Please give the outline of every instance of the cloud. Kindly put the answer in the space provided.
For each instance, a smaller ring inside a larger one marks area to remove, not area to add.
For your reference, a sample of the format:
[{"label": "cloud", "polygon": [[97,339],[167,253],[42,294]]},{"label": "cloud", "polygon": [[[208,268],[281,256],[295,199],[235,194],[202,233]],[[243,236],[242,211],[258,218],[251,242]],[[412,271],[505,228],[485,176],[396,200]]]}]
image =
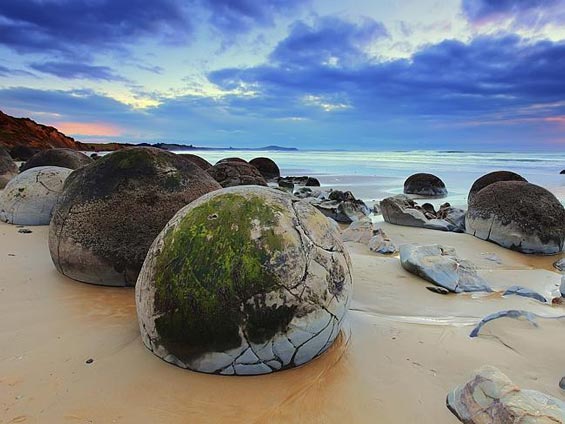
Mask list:
[{"label": "cloud", "polygon": [[47,62],[41,63],[33,63],[29,66],[35,70],[44,73],[49,74],[66,79],[83,79],[105,81],[120,81],[125,82],[128,80],[116,74],[111,68],[104,66],[98,66],[72,62]]},{"label": "cloud", "polygon": [[32,73],[24,70],[13,68],[11,68],[0,65],[0,77],[4,77],[23,76],[29,76],[34,77],[36,76]]},{"label": "cloud", "polygon": [[552,22],[557,23],[565,23],[565,0],[559,0],[463,0],[462,5],[464,14],[472,23],[481,25],[482,24],[500,21],[510,21],[515,28],[521,27],[532,28],[544,26]]}]

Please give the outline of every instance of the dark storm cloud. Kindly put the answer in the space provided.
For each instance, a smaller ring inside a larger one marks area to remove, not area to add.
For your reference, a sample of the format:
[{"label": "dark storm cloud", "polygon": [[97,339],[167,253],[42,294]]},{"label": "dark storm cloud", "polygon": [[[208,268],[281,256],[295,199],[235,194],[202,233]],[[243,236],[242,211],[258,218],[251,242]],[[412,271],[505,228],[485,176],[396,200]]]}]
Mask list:
[{"label": "dark storm cloud", "polygon": [[119,81],[126,82],[126,79],[116,74],[111,68],[104,66],[98,66],[72,62],[47,62],[41,63],[33,63],[29,66],[35,70],[44,73],[53,75],[65,79],[82,79],[106,81]]}]

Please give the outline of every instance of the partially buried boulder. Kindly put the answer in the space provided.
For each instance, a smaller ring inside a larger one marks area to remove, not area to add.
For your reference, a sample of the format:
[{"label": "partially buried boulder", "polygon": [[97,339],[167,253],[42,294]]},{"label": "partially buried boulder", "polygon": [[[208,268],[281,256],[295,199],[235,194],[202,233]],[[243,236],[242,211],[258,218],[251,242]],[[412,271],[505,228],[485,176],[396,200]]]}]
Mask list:
[{"label": "partially buried boulder", "polygon": [[153,243],[145,261],[136,286],[136,300],[139,323],[143,341],[154,354],[175,365],[195,371],[228,375],[264,374],[306,363],[329,348],[337,336],[350,301],[352,283],[350,259],[339,238],[339,234],[325,217],[308,204],[278,190],[262,187],[233,187],[205,195],[177,213]]},{"label": "partially buried boulder", "polygon": [[8,152],[4,148],[0,146],[0,189],[4,188],[8,182],[18,174],[18,168],[16,164]]},{"label": "partially buried boulder", "polygon": [[447,195],[447,190],[443,181],[438,177],[432,174],[424,173],[416,173],[407,178],[404,184],[404,194],[413,194],[428,197],[439,197]]},{"label": "partially buried boulder", "polygon": [[476,268],[472,263],[457,256],[455,249],[440,245],[424,245],[406,244],[400,246],[400,261],[403,268],[409,272],[418,276],[436,285],[457,293],[481,291],[490,292],[492,290],[484,279],[478,275]]},{"label": "partially buried boulder", "polygon": [[481,239],[493,242],[507,248],[525,253],[540,254],[556,254],[563,250],[565,242],[565,209],[553,194],[541,187],[526,182],[516,181],[504,181],[492,184],[478,192],[472,199],[467,212],[466,223],[467,232]]},{"label": "partially buried boulder", "polygon": [[280,172],[279,168],[276,163],[272,160],[265,157],[253,158],[249,163],[257,168],[263,177],[267,180],[272,180],[280,176]]},{"label": "partially buried boulder", "polygon": [[78,169],[93,162],[93,159],[82,153],[71,149],[61,148],[51,149],[41,151],[37,153],[24,163],[21,168],[22,171],[40,166],[55,166],[73,169]]},{"label": "partially buried boulder", "polygon": [[475,372],[469,381],[448,394],[446,402],[449,409],[463,424],[506,424],[515,423],[540,424],[565,423],[565,402],[559,399],[534,390],[519,389],[509,378],[496,368],[491,366],[484,366]]},{"label": "partially buried boulder", "polygon": [[64,191],[55,209],[49,232],[49,247],[54,264],[61,273],[76,280],[91,283],[115,286],[134,285],[150,245],[172,216],[181,208],[202,195],[221,188],[210,176],[189,161],[161,149],[138,147],[117,151],[101,158],[90,165],[74,172],[66,182]]},{"label": "partially buried boulder", "polygon": [[208,170],[213,165],[206,160],[199,156],[193,154],[185,153],[180,153],[180,156],[190,161],[199,167],[204,170]]},{"label": "partially buried boulder", "polygon": [[520,181],[527,182],[527,180],[518,174],[510,171],[496,171],[484,175],[475,181],[472,186],[469,192],[468,197],[468,203],[470,203],[475,194],[484,188],[494,183],[502,181]]},{"label": "partially buried boulder", "polygon": [[233,161],[221,161],[206,171],[223,187],[229,187],[247,185],[252,185],[267,186],[267,183],[258,170],[252,165],[245,162]]},{"label": "partially buried boulder", "polygon": [[49,167],[38,167],[22,172],[10,181],[0,195],[0,219],[5,222],[18,225],[46,225],[50,222],[53,208],[62,190],[66,178],[71,174],[72,170],[65,168],[47,166]]}]

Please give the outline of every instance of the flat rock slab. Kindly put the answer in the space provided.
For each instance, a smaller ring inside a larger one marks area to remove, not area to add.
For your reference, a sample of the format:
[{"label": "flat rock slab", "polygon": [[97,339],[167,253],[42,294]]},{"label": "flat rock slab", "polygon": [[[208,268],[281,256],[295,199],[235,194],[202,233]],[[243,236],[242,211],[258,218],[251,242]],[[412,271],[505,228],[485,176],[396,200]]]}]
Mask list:
[{"label": "flat rock slab", "polygon": [[405,244],[400,247],[400,259],[402,267],[408,271],[434,284],[456,293],[463,292],[475,292],[479,291],[488,292],[492,291],[487,281],[478,275],[476,268],[471,262],[457,257],[455,249],[437,244],[431,245],[425,245]]},{"label": "flat rock slab", "polygon": [[565,423],[565,402],[538,391],[521,389],[517,386],[505,375],[496,368],[491,366],[486,366],[479,369],[468,382],[449,393],[447,397],[447,408],[462,422],[468,424],[503,424],[517,423],[538,424]]}]

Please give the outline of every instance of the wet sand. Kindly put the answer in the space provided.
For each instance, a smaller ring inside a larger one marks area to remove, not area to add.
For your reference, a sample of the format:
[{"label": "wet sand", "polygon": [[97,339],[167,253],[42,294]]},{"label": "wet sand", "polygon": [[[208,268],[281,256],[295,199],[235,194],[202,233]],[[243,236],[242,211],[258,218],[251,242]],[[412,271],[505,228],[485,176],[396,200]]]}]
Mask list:
[{"label": "wet sand", "polygon": [[[565,372],[562,359],[564,320],[542,320],[538,329],[523,321],[501,319],[485,327],[483,336],[473,339],[467,337],[475,324],[488,313],[506,309],[524,309],[546,316],[565,315],[565,308],[516,297],[465,295],[437,295],[424,288],[430,284],[404,271],[395,257],[386,257],[369,252],[366,246],[348,242],[354,266],[354,295],[347,328],[329,351],[306,366],[266,376],[248,377],[222,377],[188,372],[163,362],[143,347],[137,325],[133,290],[79,284],[57,273],[51,262],[47,246],[47,227],[30,227],[32,234],[21,234],[16,227],[0,223],[0,423],[214,423],[218,422],[387,423],[458,423],[445,406],[446,392],[465,381],[475,369],[488,363],[499,368],[519,385],[564,398],[557,384]],[[380,224],[396,244],[408,242],[442,243],[457,248],[459,255],[473,261],[496,289],[518,284],[533,288],[548,296],[558,288],[560,277],[550,266],[558,257],[532,257],[510,251],[466,235]],[[500,257],[500,264],[485,258],[492,253]]]}]

